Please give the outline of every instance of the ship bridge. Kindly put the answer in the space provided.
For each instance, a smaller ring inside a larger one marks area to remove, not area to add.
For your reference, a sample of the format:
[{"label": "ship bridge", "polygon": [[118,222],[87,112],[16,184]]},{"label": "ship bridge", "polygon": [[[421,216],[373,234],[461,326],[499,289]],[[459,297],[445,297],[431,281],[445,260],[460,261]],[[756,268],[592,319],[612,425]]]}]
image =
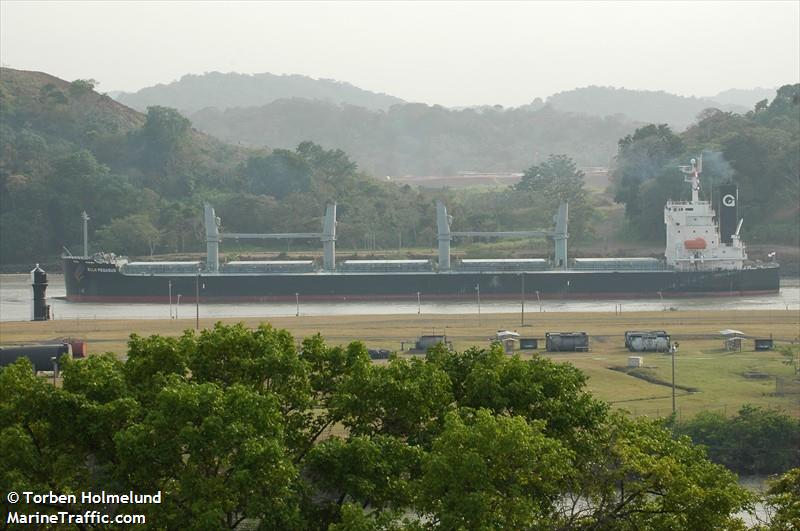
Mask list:
[{"label": "ship bridge", "polygon": [[707,270],[722,269],[731,270],[742,269],[747,256],[744,245],[740,238],[740,232],[743,220],[736,221],[736,211],[738,200],[738,195],[735,185],[724,185],[720,187],[720,216],[719,221],[711,201],[699,200],[702,159],[691,159],[691,165],[680,168],[686,174],[685,181],[691,185],[692,201],[667,201],[664,211],[664,220],[666,227],[666,241],[665,256],[667,264],[679,270]]}]

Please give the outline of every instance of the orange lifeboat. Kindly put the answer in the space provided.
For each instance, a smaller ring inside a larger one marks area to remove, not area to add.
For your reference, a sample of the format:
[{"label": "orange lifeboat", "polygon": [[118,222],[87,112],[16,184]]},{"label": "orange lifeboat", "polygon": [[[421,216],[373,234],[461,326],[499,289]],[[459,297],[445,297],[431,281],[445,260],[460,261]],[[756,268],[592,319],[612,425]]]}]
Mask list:
[{"label": "orange lifeboat", "polygon": [[684,245],[687,250],[699,250],[706,249],[707,245],[705,239],[701,237],[696,238],[684,241]]}]

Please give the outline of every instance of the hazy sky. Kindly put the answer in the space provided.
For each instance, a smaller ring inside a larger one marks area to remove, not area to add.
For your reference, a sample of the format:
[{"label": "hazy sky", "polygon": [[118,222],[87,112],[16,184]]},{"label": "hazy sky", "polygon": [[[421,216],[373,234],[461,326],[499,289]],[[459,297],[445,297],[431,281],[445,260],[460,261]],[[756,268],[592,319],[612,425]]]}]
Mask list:
[{"label": "hazy sky", "polygon": [[667,91],[684,95],[711,95],[728,88],[770,87],[800,81],[800,1],[764,2],[491,2],[324,2],[294,3],[272,2],[28,2],[0,0],[0,60],[5,67],[44,71],[65,79],[94,78],[100,82],[99,91],[133,90],[159,83],[171,82],[185,74],[218,71],[293,73],[345,81],[369,90],[388,93],[407,100],[455,106],[479,104],[519,105],[561,91],[592,84]]}]

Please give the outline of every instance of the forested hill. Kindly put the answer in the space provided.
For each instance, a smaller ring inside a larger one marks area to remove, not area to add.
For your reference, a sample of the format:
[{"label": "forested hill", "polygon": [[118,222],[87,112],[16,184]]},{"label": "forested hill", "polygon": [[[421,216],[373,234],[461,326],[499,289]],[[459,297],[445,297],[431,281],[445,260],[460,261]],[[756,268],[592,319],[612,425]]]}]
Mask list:
[{"label": "forested hill", "polygon": [[212,72],[200,75],[185,75],[180,80],[167,84],[160,84],[131,93],[122,92],[116,95],[117,101],[144,112],[148,106],[159,105],[175,108],[186,114],[208,107],[222,109],[265,105],[279,99],[294,97],[354,105],[374,110],[387,109],[392,105],[404,103],[400,98],[380,93],[371,92],[347,83],[328,79],[316,79],[300,75],[275,75],[270,73],[248,74]]},{"label": "forested hill", "polygon": [[[591,86],[553,94],[546,101],[556,109],[569,112],[583,113],[595,116],[610,116],[621,114],[632,120],[649,123],[667,123],[673,130],[680,131],[695,121],[699,113],[708,108],[717,108],[724,111],[743,113],[751,109],[755,103],[764,97],[754,99],[743,106],[731,103],[731,99],[741,95],[734,91],[728,91],[720,94],[722,102],[708,98],[684,97],[662,91],[631,90],[623,88]],[[774,96],[774,89],[768,93]],[[745,95],[751,93],[744,90]]]},{"label": "forested hill", "polygon": [[[338,240],[343,248],[370,252],[397,248],[432,249],[435,244],[435,198],[445,199],[458,227],[489,231],[548,225],[560,200],[570,200],[570,204],[586,203],[581,174],[566,157],[560,157],[571,184],[566,190],[548,185],[545,189],[503,190],[461,197],[450,191],[422,192],[365,174],[345,152],[303,140],[289,149],[253,150],[227,145],[192,128],[189,120],[173,109],[155,106],[142,115],[94,92],[91,80],[64,81],[40,73],[2,69],[0,75],[0,263],[27,265],[56,258],[64,246],[78,252],[81,240],[81,210],[90,214],[89,233],[91,249],[136,256],[158,253],[199,252],[203,247],[202,202],[213,203],[228,232],[310,232],[318,230],[326,202],[338,201]],[[534,156],[549,158],[545,149],[560,149],[570,138],[565,129],[554,126],[566,116],[547,110],[539,113],[543,125],[563,133],[550,132],[548,148],[529,143],[511,167],[520,173],[535,162]],[[498,147],[508,137],[482,123],[479,115],[463,113],[476,123],[465,131],[475,143],[477,138]],[[588,233],[591,208],[575,208],[570,231],[576,241]],[[423,115],[429,111],[444,119],[454,116],[445,109],[407,106],[408,114],[399,114],[412,122],[414,110]],[[303,115],[288,113],[284,123],[310,123]],[[363,142],[370,142],[369,131],[363,130]],[[303,249],[301,242],[294,242],[291,249]],[[379,144],[390,154],[392,145]],[[236,246],[222,250],[237,254]],[[575,194],[571,200],[560,196],[566,193]]]},{"label": "forested hill", "polygon": [[292,147],[305,139],[344,150],[368,171],[376,175],[453,175],[460,171],[517,171],[554,153],[563,153],[575,158],[580,166],[607,166],[616,149],[618,139],[629,133],[637,124],[621,116],[599,117],[560,112],[547,105],[541,109],[489,107],[458,110],[420,104],[397,105],[386,111],[371,111],[361,107],[298,99],[287,99],[256,107],[221,110],[209,108],[190,115],[196,127],[224,140],[253,146]]},{"label": "forested hill", "polygon": [[[226,145],[192,128],[190,122],[176,111],[162,107],[152,107],[146,116],[94,91],[92,80],[66,81],[44,73],[1,68],[0,73],[0,262],[13,263],[46,260],[80,241],[80,212],[85,209],[92,217],[92,233],[117,219],[133,230],[149,230],[160,223],[167,224],[166,217],[180,218],[187,203],[204,190],[227,186],[237,166],[247,155],[242,149]],[[190,226],[184,234],[162,235],[166,239],[185,238],[192,231]]]},{"label": "forested hill", "polygon": [[[55,259],[65,247],[77,253],[81,240],[80,212],[84,210],[90,214],[89,233],[92,251],[102,250],[135,256],[150,254],[199,251],[203,246],[202,203],[211,202],[224,221],[224,229],[235,232],[317,231],[326,201],[338,201],[340,242],[351,249],[366,242],[373,248],[398,244],[428,246],[434,239],[434,203],[409,188],[378,181],[360,171],[345,153],[305,142],[291,150],[248,150],[226,144],[193,129],[189,120],[173,109],[154,105],[143,115],[93,91],[92,80],[65,81],[42,73],[0,69],[0,264],[29,264]],[[539,208],[542,217],[549,215],[546,209]]]}]

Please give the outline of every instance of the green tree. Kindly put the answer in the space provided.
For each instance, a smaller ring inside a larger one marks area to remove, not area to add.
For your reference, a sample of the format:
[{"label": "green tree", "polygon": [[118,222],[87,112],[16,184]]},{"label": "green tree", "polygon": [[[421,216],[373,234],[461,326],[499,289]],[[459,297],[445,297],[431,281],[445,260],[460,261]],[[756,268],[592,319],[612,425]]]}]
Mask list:
[{"label": "green tree", "polygon": [[656,211],[646,208],[642,199],[644,184],[653,180],[659,180],[675,174],[679,155],[685,150],[681,138],[672,133],[668,125],[664,124],[657,125],[651,124],[637,129],[632,135],[628,135],[619,141],[617,153],[611,173],[613,188],[616,202],[624,204],[627,222],[638,231],[639,227],[647,227],[644,232],[638,232],[642,236],[655,237],[652,232],[653,223],[642,223],[649,218],[661,218],[663,211],[663,206],[669,196],[665,197]]},{"label": "green tree", "polygon": [[268,156],[251,156],[247,161],[244,167],[244,175],[248,183],[251,193],[271,195],[280,199],[294,192],[307,192],[311,185],[312,168],[306,160],[296,153],[288,150],[276,149]]},{"label": "green tree", "polygon": [[421,473],[421,465],[424,454],[423,449],[410,445],[394,437],[383,435],[371,436],[355,436],[346,440],[331,438],[315,446],[307,458],[307,470],[313,477],[318,488],[334,497],[338,506],[349,500],[374,511],[370,516],[375,517],[382,512],[394,508],[412,507],[417,495],[417,483]]},{"label": "green tree", "polygon": [[780,473],[791,468],[800,466],[800,421],[781,412],[748,405],[744,405],[734,417],[728,418],[718,413],[704,412],[690,420],[679,423],[675,426],[676,433],[690,436],[695,443],[707,446],[710,459],[742,474],[763,474]]},{"label": "green tree", "polygon": [[584,173],[578,169],[574,161],[566,155],[555,155],[551,154],[546,161],[528,168],[521,179],[513,188],[517,191],[528,192],[532,195],[542,196],[551,208],[555,208],[561,203],[569,203],[569,227],[571,235],[577,238],[585,237],[591,233],[591,222],[595,215],[594,209],[589,200],[589,195],[584,186]]},{"label": "green tree", "polygon": [[235,529],[245,518],[258,519],[263,528],[298,528],[300,515],[292,485],[297,473],[289,458],[284,444],[280,409],[275,396],[260,394],[240,384],[224,388],[212,383],[194,383],[171,375],[142,420],[116,433],[115,438],[119,454],[119,472],[137,492],[162,492],[163,503],[138,507],[157,528],[181,529],[190,521],[193,527],[207,529]]},{"label": "green tree", "polygon": [[436,529],[528,529],[544,526],[561,494],[561,486],[571,470],[570,463],[571,453],[558,442],[543,435],[543,422],[530,423],[521,417],[495,416],[485,408],[463,418],[455,412],[448,414],[442,433],[435,439],[430,453],[426,456],[421,484],[420,507]]},{"label": "green tree", "polygon": [[191,193],[194,189],[197,170],[187,166],[191,166],[190,147],[191,122],[174,109],[158,106],[148,107],[145,122],[138,135],[140,143],[140,163],[146,172],[145,185],[171,198],[183,197]]},{"label": "green tree", "polygon": [[451,386],[448,376],[439,368],[420,359],[391,358],[386,366],[370,365],[367,369],[355,373],[340,386],[338,395],[333,402],[335,412],[345,426],[355,435],[389,435],[406,439],[413,444],[423,443],[439,430],[442,420],[452,401]]},{"label": "green tree", "polygon": [[764,531],[790,531],[798,528],[800,524],[800,467],[790,470],[770,483],[765,501],[773,511],[769,522]]},{"label": "green tree", "polygon": [[91,79],[76,79],[70,83],[70,94],[74,96],[81,96],[85,94],[91,93],[98,84],[97,80]]},{"label": "green tree", "polygon": [[742,522],[733,515],[749,506],[754,497],[738,485],[736,476],[726,469],[707,460],[703,448],[693,445],[688,437],[675,438],[659,421],[644,419],[629,420],[615,413],[592,433],[590,445],[584,448],[578,458],[570,487],[565,490],[565,503],[559,507],[553,519],[568,529],[634,530],[701,529],[743,529]]},{"label": "green tree", "polygon": [[104,249],[127,255],[147,254],[152,255],[157,247],[160,237],[160,233],[145,214],[133,214],[122,218],[115,219],[106,227],[97,231],[97,236]]}]

